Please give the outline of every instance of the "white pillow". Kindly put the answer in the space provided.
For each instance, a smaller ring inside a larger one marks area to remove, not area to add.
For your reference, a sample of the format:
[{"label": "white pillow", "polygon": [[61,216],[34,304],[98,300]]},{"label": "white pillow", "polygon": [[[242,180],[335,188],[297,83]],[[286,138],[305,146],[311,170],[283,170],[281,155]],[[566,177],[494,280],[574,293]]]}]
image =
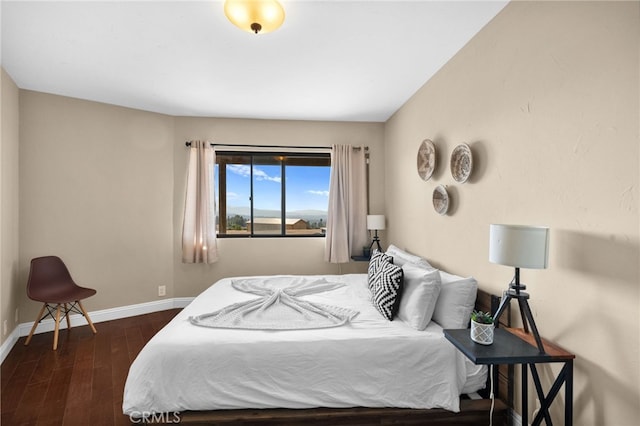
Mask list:
[{"label": "white pillow", "polygon": [[424,268],[429,269],[436,269],[431,266],[427,260],[416,255],[411,254],[403,250],[392,244],[387,248],[386,254],[393,257],[393,262],[395,265],[402,266],[407,263],[413,263]]},{"label": "white pillow", "polygon": [[440,270],[441,288],[433,315],[432,319],[446,329],[455,329],[466,328],[470,320],[470,316],[474,308],[477,292],[478,285],[476,279],[472,277],[463,278]]},{"label": "white pillow", "polygon": [[404,274],[404,287],[397,316],[402,320],[417,330],[424,330],[431,320],[436,304],[441,287],[440,275],[438,270],[422,268],[410,263],[405,263],[402,267]]}]

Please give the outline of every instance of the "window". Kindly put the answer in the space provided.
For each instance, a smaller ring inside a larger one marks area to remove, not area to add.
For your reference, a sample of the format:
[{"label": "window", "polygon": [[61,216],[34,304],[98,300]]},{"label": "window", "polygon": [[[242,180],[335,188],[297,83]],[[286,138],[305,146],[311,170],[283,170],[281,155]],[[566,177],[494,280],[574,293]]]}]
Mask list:
[{"label": "window", "polygon": [[330,153],[228,152],[219,150],[216,154],[216,175],[218,202],[217,227],[219,237],[304,236],[324,236],[327,218],[330,171]]}]

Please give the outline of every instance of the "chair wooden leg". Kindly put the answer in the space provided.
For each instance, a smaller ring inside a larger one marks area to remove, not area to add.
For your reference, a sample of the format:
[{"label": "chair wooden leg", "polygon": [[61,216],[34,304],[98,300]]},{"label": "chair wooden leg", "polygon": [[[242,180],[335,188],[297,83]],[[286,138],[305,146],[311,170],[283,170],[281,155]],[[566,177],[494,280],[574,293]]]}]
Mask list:
[{"label": "chair wooden leg", "polygon": [[89,325],[91,329],[94,334],[97,334],[97,332],[89,316],[80,301],[77,301],[78,305],[80,308]]},{"label": "chair wooden leg", "polygon": [[64,306],[65,315],[66,317],[67,329],[70,329],[71,327],[70,321],[70,317],[67,305],[67,303],[65,303]]},{"label": "chair wooden leg", "polygon": [[43,314],[46,307],[46,303],[44,304],[43,304],[39,313],[35,321],[27,338],[24,344],[25,346],[29,345],[29,344],[36,329],[41,319]]},{"label": "chair wooden leg", "polygon": [[53,350],[57,350],[58,339],[59,331],[60,316],[61,306],[59,303],[56,308],[55,327],[54,333]]}]

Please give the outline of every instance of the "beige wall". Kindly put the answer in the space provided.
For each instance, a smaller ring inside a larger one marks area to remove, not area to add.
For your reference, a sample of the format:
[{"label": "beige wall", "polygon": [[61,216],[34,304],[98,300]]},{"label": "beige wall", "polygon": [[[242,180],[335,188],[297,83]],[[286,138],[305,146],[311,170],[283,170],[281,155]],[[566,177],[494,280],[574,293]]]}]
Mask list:
[{"label": "beige wall", "polygon": [[371,181],[370,200],[372,212],[382,212],[384,203],[383,123],[318,122],[314,121],[285,121],[206,118],[177,118],[174,151],[175,164],[174,211],[174,255],[175,287],[177,296],[190,296],[197,294],[219,278],[238,275],[283,274],[330,274],[362,272],[367,268],[365,263],[331,264],[324,262],[324,238],[258,239],[218,239],[220,261],[212,265],[196,265],[182,264],[180,260],[180,235],[186,180],[187,150],[184,145],[184,141],[200,139],[227,144],[252,144],[308,146],[329,146],[334,143],[370,146],[371,162]]},{"label": "beige wall", "polygon": [[[173,260],[173,117],[30,91],[20,91],[20,284],[25,287],[31,258],[53,254],[60,256],[65,261],[77,283],[98,289],[98,295],[87,300],[85,306],[89,311],[157,300],[157,285],[166,285],[168,290],[172,289]],[[22,295],[21,322],[33,321],[39,306]]]},{"label": "beige wall", "polygon": [[20,210],[20,278],[21,322],[33,321],[39,306],[24,295],[30,258],[55,253],[64,258],[77,282],[98,289],[98,295],[85,301],[89,311],[157,300],[158,285],[167,285],[167,297],[193,297],[221,277],[261,274],[303,273],[312,274],[362,272],[367,267],[363,262],[338,265],[323,262],[324,238],[264,239],[223,239],[219,241],[220,261],[213,265],[187,265],[181,263],[180,241],[188,151],[183,143],[188,140],[203,139],[235,144],[296,145],[328,146],[335,142],[369,146],[371,151],[372,184],[371,211],[382,212],[384,203],[383,123],[343,123],[173,117],[81,100],[29,91],[20,91]]},{"label": "beige wall", "polygon": [[[0,162],[1,166],[0,181],[0,239],[1,243],[0,250],[0,304],[1,308],[0,323],[0,343],[4,342],[17,325],[15,314],[19,304],[21,288],[18,279],[18,249],[19,245],[18,224],[19,217],[18,210],[19,199],[18,194],[19,106],[19,89],[4,69],[0,69],[1,75],[1,123]],[[6,320],[7,334],[3,329]]]},{"label": "beige wall", "polygon": [[[633,425],[640,416],[639,232],[638,197],[639,172],[638,104],[640,7],[638,2],[512,2],[386,123],[386,201],[391,241],[426,257],[444,269],[477,277],[482,288],[499,294],[513,277],[513,269],[488,263],[488,228],[491,223],[535,224],[551,226],[550,267],[546,270],[522,270],[522,278],[531,293],[531,305],[541,334],[576,354],[575,375],[575,425]],[[474,156],[474,170],[469,183],[456,184],[447,165],[455,144],[470,143]],[[439,164],[431,181],[422,182],[413,166],[420,142],[427,137],[433,139],[439,153]],[[446,184],[453,201],[450,214],[441,218],[433,211],[431,193],[437,184]],[[554,367],[542,367],[543,380],[548,386]],[[554,420],[562,424],[559,407],[554,408]]]}]

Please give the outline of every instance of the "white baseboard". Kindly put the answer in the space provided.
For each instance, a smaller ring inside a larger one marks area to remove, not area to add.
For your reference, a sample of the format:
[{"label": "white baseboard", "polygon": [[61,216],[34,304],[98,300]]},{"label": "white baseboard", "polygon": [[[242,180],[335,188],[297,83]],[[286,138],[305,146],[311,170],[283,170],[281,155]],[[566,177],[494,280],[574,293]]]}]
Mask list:
[{"label": "white baseboard", "polygon": [[0,347],[0,363],[4,361],[4,360],[18,340],[20,336],[19,335],[19,331],[17,326],[5,340],[4,343]]},{"label": "white baseboard", "polygon": [[[132,305],[89,312],[87,312],[93,323],[97,323],[171,309],[176,308],[184,308],[195,298],[191,297],[182,297],[143,303]],[[4,361],[7,356],[20,337],[27,336],[33,324],[33,322],[19,324],[0,347],[0,363]],[[38,334],[53,331],[55,327],[55,320],[48,318],[39,324],[34,334]],[[72,327],[87,325],[86,319],[81,314],[74,314],[69,316]],[[60,329],[66,329],[66,321],[62,321],[60,325]]]}]

